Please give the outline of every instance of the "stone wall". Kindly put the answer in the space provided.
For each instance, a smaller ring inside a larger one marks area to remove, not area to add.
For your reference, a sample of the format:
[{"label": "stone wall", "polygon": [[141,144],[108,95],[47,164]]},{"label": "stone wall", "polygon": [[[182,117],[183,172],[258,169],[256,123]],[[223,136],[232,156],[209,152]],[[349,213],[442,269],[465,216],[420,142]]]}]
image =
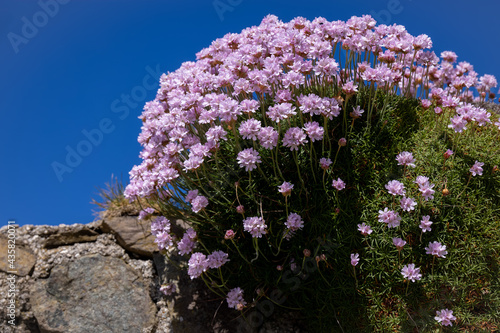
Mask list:
[{"label": "stone wall", "polygon": [[[297,322],[286,316],[252,329],[233,318],[239,314],[227,308],[226,302],[213,296],[200,281],[190,280],[182,267],[186,265],[184,258],[172,257],[170,262],[158,252],[148,224],[134,217],[126,216],[82,224],[51,226],[38,226],[28,225],[16,228],[16,274],[10,275],[7,258],[7,226],[0,229],[0,332],[98,333],[113,332],[121,333],[134,332],[162,333],[167,332],[183,333],[196,332],[301,332]],[[15,326],[8,324],[9,282],[13,282],[17,290],[15,294]],[[163,295],[159,290],[160,284],[173,283],[179,292],[170,296]]]}]

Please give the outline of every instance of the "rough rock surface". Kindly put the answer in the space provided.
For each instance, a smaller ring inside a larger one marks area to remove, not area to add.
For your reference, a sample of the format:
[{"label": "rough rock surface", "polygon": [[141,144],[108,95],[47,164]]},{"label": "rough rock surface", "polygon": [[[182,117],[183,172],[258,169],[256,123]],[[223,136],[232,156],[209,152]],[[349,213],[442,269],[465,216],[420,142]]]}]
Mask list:
[{"label": "rough rock surface", "polygon": [[[0,235],[0,270],[5,272],[9,271],[11,272],[15,271],[14,275],[15,274],[19,276],[25,276],[29,274],[32,270],[35,264],[36,257],[29,247],[27,247],[17,242],[17,241],[13,236],[11,239],[11,247],[9,247],[9,240],[8,236],[4,235]],[[9,256],[9,248],[12,252],[16,259],[11,263],[15,266],[15,270],[10,268],[10,263],[9,259],[13,258]]]},{"label": "rough rock surface", "polygon": [[[247,333],[304,332],[297,318],[286,314],[273,321],[249,325],[235,318],[235,311],[227,308],[227,304],[210,293],[201,281],[189,279],[185,270],[186,258],[172,255],[170,263],[163,255],[158,253],[151,237],[146,238],[122,236],[118,242],[119,228],[107,228],[102,220],[84,225],[80,224],[52,226],[38,226],[28,225],[16,228],[16,269],[24,274],[15,275],[9,274],[4,259],[0,266],[0,332],[43,333],[69,332],[74,333],[89,332],[188,333],[216,333],[243,332]],[[179,292],[167,297],[158,291],[162,283],[174,283]],[[7,226],[0,229],[0,242],[7,237]],[[140,225],[135,217],[128,217],[128,224]],[[133,246],[139,243],[144,248],[153,249],[143,252]],[[11,285],[15,286],[14,296],[9,296]],[[15,316],[15,320],[10,322],[9,315]],[[15,305],[8,309],[11,299]]]},{"label": "rough rock surface", "polygon": [[121,217],[114,217],[103,221],[102,227],[103,231],[114,234],[118,243],[128,251],[152,258],[153,252],[157,251],[157,246],[154,242],[154,237],[150,231],[150,223],[130,216],[123,216]]}]

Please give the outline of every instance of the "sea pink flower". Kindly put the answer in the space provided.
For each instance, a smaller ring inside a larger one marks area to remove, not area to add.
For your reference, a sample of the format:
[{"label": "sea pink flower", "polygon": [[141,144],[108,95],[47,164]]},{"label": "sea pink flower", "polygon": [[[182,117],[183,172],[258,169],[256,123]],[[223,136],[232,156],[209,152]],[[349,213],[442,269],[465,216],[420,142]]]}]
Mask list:
[{"label": "sea pink flower", "polygon": [[262,236],[263,235],[267,233],[266,229],[267,227],[263,218],[259,217],[249,217],[243,220],[244,226],[244,230],[248,232],[252,235],[253,238],[261,238]]},{"label": "sea pink flower", "polygon": [[366,236],[372,233],[373,231],[369,225],[367,225],[363,222],[362,224],[358,224],[358,230],[363,234],[361,235]]},{"label": "sea pink flower", "polygon": [[353,110],[350,114],[351,117],[356,118],[360,118],[364,112],[364,110],[360,108],[359,104],[358,106],[354,108],[353,106]]},{"label": "sea pink flower", "polygon": [[338,142],[339,146],[342,147],[346,146],[347,142],[345,138],[343,137],[339,139]]},{"label": "sea pink flower", "polygon": [[471,167],[469,171],[471,172],[473,176],[480,175],[482,175],[483,170],[482,167],[485,164],[481,162],[479,162],[476,160],[474,165]]},{"label": "sea pink flower", "polygon": [[243,307],[247,304],[243,298],[243,291],[241,288],[237,287],[238,288],[231,289],[228,293],[226,299],[228,303],[228,307],[236,309],[241,305],[241,307]]},{"label": "sea pink flower", "polygon": [[294,185],[288,182],[283,182],[283,184],[279,186],[278,187],[278,191],[284,196],[288,196],[290,195],[292,190],[294,186]]},{"label": "sea pink flower", "polygon": [[345,182],[343,181],[339,178],[337,180],[333,180],[332,185],[333,187],[339,191],[345,188]]},{"label": "sea pink flower", "polygon": [[170,226],[171,228],[170,221],[161,215],[151,222],[151,231],[152,235],[156,237],[158,235],[162,232],[170,232]]},{"label": "sea pink flower", "polygon": [[420,268],[416,267],[415,268],[415,264],[408,264],[403,267],[401,271],[403,277],[414,282],[417,280],[420,280],[422,276],[420,272]]},{"label": "sea pink flower", "polygon": [[379,222],[383,222],[387,224],[389,228],[400,226],[401,218],[397,212],[390,210],[387,207],[383,210],[385,211],[379,210],[378,220]]},{"label": "sea pink flower", "polygon": [[321,158],[319,162],[320,163],[320,167],[325,170],[329,168],[329,167],[332,163],[331,159],[327,158]]},{"label": "sea pink flower", "polygon": [[298,150],[298,147],[303,145],[308,142],[306,138],[306,135],[302,129],[297,127],[292,127],[287,130],[283,139],[283,146],[288,147],[292,150]]},{"label": "sea pink flower", "polygon": [[416,205],[418,203],[411,198],[408,198],[404,196],[400,200],[400,206],[402,210],[409,212],[412,210],[414,210]]},{"label": "sea pink flower", "polygon": [[430,254],[441,258],[445,258],[448,253],[446,250],[446,246],[436,241],[429,243],[428,247],[425,248],[426,252],[426,254]]},{"label": "sea pink flower", "polygon": [[278,133],[272,126],[262,127],[258,134],[259,141],[262,147],[266,149],[272,149],[277,146],[279,135]]},{"label": "sea pink flower", "polygon": [[257,163],[261,163],[261,159],[258,152],[252,148],[246,148],[238,153],[237,157],[238,163],[240,167],[244,167],[246,171],[251,171],[257,168]]},{"label": "sea pink flower", "polygon": [[405,241],[400,238],[394,238],[392,239],[393,243],[399,251],[403,248],[406,243],[406,241]]},{"label": "sea pink flower", "polygon": [[343,92],[347,95],[352,95],[358,92],[357,87],[352,81],[345,83],[342,88]]},{"label": "sea pink flower", "polygon": [[449,149],[443,154],[445,159],[447,159],[453,155],[453,151]]},{"label": "sea pink flower", "polygon": [[171,246],[173,246],[173,240],[171,235],[166,231],[162,231],[157,234],[154,242],[158,244],[159,251],[160,250],[167,249]]},{"label": "sea pink flower", "polygon": [[408,166],[414,168],[417,166],[413,163],[415,162],[412,153],[405,151],[402,152],[396,156],[396,159],[398,163],[398,165]]},{"label": "sea pink flower", "polygon": [[351,263],[352,266],[356,266],[359,262],[359,255],[358,253],[354,253],[350,255]]},{"label": "sea pink flower", "polygon": [[208,199],[204,196],[198,195],[191,203],[193,212],[197,213],[203,209],[207,206],[208,206]]},{"label": "sea pink flower", "polygon": [[189,228],[184,234],[182,239],[178,242],[177,247],[179,250],[178,254],[182,255],[190,253],[196,246],[196,239],[197,235],[193,228]]},{"label": "sea pink flower", "polygon": [[404,185],[400,182],[396,180],[391,180],[393,181],[389,181],[385,186],[389,193],[395,196],[398,195],[404,195],[405,193]]},{"label": "sea pink flower", "polygon": [[239,132],[244,139],[248,139],[257,140],[257,137],[261,129],[261,122],[256,119],[248,119],[244,121],[243,121],[240,126],[239,128]]},{"label": "sea pink flower", "polygon": [[430,221],[430,216],[428,215],[424,216],[423,216],[421,221],[420,222],[419,228],[423,229],[422,230],[422,232],[431,231],[431,226],[433,223],[434,222]]},{"label": "sea pink flower", "polygon": [[139,219],[144,219],[148,217],[156,211],[153,208],[149,207],[147,207],[139,212],[138,220]]},{"label": "sea pink flower", "polygon": [[225,263],[229,261],[228,256],[228,254],[222,251],[214,251],[213,253],[207,256],[208,267],[211,268],[218,268],[225,264]]},{"label": "sea pink flower", "polygon": [[199,277],[202,273],[206,271],[208,267],[208,261],[205,255],[199,252],[197,252],[192,254],[188,262],[188,274],[192,280],[193,279]]},{"label": "sea pink flower", "polygon": [[319,123],[315,121],[311,122],[308,122],[304,124],[304,129],[307,134],[311,140],[312,142],[317,141],[319,141],[323,139],[324,130],[323,127],[319,126]]},{"label": "sea pink flower", "polygon": [[304,221],[302,220],[301,216],[295,213],[290,213],[286,222],[285,223],[286,227],[292,231],[293,232],[297,231],[298,229],[302,229],[304,225]]},{"label": "sea pink flower", "polygon": [[441,325],[446,326],[453,326],[451,322],[452,321],[456,320],[456,318],[457,317],[453,316],[453,312],[452,310],[444,309],[440,311],[436,311],[435,321],[436,319]]}]

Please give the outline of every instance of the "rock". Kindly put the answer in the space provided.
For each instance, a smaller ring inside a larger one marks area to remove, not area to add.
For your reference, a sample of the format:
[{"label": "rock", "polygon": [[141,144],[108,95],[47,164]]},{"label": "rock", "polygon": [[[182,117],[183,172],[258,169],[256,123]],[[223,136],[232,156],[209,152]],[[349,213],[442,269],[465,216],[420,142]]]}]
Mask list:
[{"label": "rock", "polygon": [[31,250],[30,248],[19,243],[17,237],[10,239],[16,242],[10,245],[15,245],[15,247],[9,250],[14,250],[15,256],[15,262],[12,263],[13,267],[10,266],[8,254],[9,246],[9,240],[8,236],[0,234],[0,270],[4,272],[11,272],[19,276],[25,276],[31,274],[35,264],[36,260],[35,254]]},{"label": "rock", "polygon": [[153,327],[155,323],[156,308],[150,297],[148,288],[141,276],[121,259],[94,254],[77,258],[76,260],[61,264],[53,268],[50,275],[47,279],[39,279],[33,285],[31,291],[31,304],[41,332],[76,332],[96,333],[109,332],[141,332],[142,328]]},{"label": "rock", "polygon": [[150,221],[139,220],[137,217],[125,216],[121,217],[116,217],[109,219],[103,220],[102,227],[102,231],[114,234],[117,240],[118,244],[128,251],[143,256],[150,258],[153,258],[153,253],[158,251],[158,247],[156,243],[154,243],[154,237],[151,233],[150,225]]},{"label": "rock", "polygon": [[53,248],[64,245],[69,245],[77,243],[92,242],[96,240],[99,235],[99,233],[85,226],[81,226],[80,228],[75,228],[74,230],[58,232],[49,236],[45,241],[44,247],[49,248]]}]

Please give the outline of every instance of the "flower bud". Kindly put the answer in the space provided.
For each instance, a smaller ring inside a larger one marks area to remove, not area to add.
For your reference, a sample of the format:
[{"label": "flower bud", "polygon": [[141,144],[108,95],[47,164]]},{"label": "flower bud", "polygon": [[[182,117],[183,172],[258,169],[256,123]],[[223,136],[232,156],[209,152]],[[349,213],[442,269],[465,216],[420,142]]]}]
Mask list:
[{"label": "flower bud", "polygon": [[311,253],[312,252],[308,249],[304,249],[303,252],[304,256],[306,257],[310,257]]},{"label": "flower bud", "polygon": [[230,229],[226,231],[224,239],[225,238],[227,240],[234,239],[235,234],[233,230]]},{"label": "flower bud", "polygon": [[442,194],[445,196],[449,195],[449,190],[446,188],[445,188],[442,190]]},{"label": "flower bud", "polygon": [[240,205],[236,207],[236,209],[237,213],[242,214],[244,214],[245,210],[243,205]]},{"label": "flower bud", "polygon": [[279,265],[277,267],[276,265],[276,269],[279,271],[282,271],[283,270],[283,266]]},{"label": "flower bud", "polygon": [[344,147],[342,146],[346,146],[346,139],[344,138],[340,138],[338,142],[339,146]]}]

